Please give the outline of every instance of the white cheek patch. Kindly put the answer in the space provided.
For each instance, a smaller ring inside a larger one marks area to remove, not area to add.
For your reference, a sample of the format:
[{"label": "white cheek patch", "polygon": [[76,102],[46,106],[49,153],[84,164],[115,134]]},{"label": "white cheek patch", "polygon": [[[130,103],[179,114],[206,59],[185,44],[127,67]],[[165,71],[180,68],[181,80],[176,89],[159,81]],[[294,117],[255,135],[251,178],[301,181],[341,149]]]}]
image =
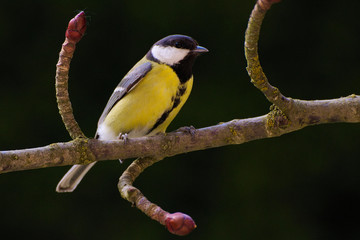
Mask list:
[{"label": "white cheek patch", "polygon": [[191,51],[187,49],[182,49],[169,46],[165,47],[157,45],[156,45],[152,47],[151,52],[154,58],[155,58],[161,62],[171,66],[178,63],[186,57],[186,55]]}]

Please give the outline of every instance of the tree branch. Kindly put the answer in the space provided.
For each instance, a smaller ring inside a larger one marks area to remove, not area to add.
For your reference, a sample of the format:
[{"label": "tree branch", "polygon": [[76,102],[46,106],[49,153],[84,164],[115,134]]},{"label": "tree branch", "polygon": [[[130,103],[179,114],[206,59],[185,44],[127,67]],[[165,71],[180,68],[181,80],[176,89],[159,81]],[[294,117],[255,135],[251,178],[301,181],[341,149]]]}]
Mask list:
[{"label": "tree branch", "polygon": [[112,141],[104,141],[93,139],[76,139],[72,141],[64,143],[56,143],[42,147],[22,150],[0,151],[0,173],[32,169],[78,164],[85,164],[95,161],[102,161],[112,159],[127,159],[137,157],[152,157],[161,158],[168,157],[184,153],[235,144],[239,144],[260,139],[275,137],[301,129],[308,126],[329,123],[336,123],[340,122],[349,123],[355,123],[360,122],[360,96],[350,95],[351,96],[336,99],[309,101],[295,100],[294,104],[296,111],[292,111],[292,115],[296,115],[291,122],[279,109],[274,108],[266,115],[253,118],[234,120],[205,128],[197,129],[192,133],[181,131],[174,131],[165,135],[161,134],[157,136],[128,139],[125,144],[124,140]]}]

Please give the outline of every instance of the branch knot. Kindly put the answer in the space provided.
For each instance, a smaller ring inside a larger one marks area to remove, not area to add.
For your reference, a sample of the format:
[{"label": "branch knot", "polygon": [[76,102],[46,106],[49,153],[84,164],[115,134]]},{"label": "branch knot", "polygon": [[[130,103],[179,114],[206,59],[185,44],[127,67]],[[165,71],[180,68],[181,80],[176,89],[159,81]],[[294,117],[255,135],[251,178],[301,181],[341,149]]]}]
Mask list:
[{"label": "branch knot", "polygon": [[270,111],[267,116],[266,121],[266,130],[269,136],[277,135],[281,135],[281,131],[287,129],[291,124],[291,122],[289,118],[275,105],[271,105],[270,110]]},{"label": "branch knot", "polygon": [[96,161],[96,157],[91,150],[89,146],[89,139],[87,138],[79,137],[71,141],[74,145],[74,148],[77,153],[79,153],[79,160],[80,158],[79,164],[85,164],[83,165],[89,164],[95,161]]}]

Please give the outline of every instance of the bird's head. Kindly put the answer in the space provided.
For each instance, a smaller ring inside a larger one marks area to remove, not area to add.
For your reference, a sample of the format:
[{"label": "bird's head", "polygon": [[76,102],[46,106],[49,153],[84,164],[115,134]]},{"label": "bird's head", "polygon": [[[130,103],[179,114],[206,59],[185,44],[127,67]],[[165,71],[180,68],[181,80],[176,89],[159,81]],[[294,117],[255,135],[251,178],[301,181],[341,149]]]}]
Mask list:
[{"label": "bird's head", "polygon": [[192,38],[188,36],[182,35],[170,35],[160,40],[153,45],[149,52],[153,59],[161,63],[166,64],[170,66],[174,66],[180,64],[182,61],[191,62],[199,55],[202,53],[209,52],[206,48],[199,46],[197,42]]}]

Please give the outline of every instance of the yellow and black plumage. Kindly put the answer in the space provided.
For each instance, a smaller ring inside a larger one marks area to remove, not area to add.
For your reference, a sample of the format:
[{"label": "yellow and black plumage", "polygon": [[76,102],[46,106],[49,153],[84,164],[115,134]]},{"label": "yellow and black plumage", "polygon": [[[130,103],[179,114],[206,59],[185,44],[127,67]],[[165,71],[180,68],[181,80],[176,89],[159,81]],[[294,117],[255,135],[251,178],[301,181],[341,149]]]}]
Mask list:
[{"label": "yellow and black plumage", "polygon": [[[190,37],[182,35],[171,35],[156,42],[145,56],[128,72],[115,89],[108,102],[98,122],[98,126],[95,138],[103,140],[115,140],[124,135],[129,138],[154,135],[160,132],[164,132],[186,101],[191,91],[193,82],[192,67],[197,56],[200,54],[208,51],[206,48],[199,46],[197,42]],[[86,165],[74,165],[61,180],[56,189],[59,192],[72,192],[76,187],[83,177],[96,162]]]}]

